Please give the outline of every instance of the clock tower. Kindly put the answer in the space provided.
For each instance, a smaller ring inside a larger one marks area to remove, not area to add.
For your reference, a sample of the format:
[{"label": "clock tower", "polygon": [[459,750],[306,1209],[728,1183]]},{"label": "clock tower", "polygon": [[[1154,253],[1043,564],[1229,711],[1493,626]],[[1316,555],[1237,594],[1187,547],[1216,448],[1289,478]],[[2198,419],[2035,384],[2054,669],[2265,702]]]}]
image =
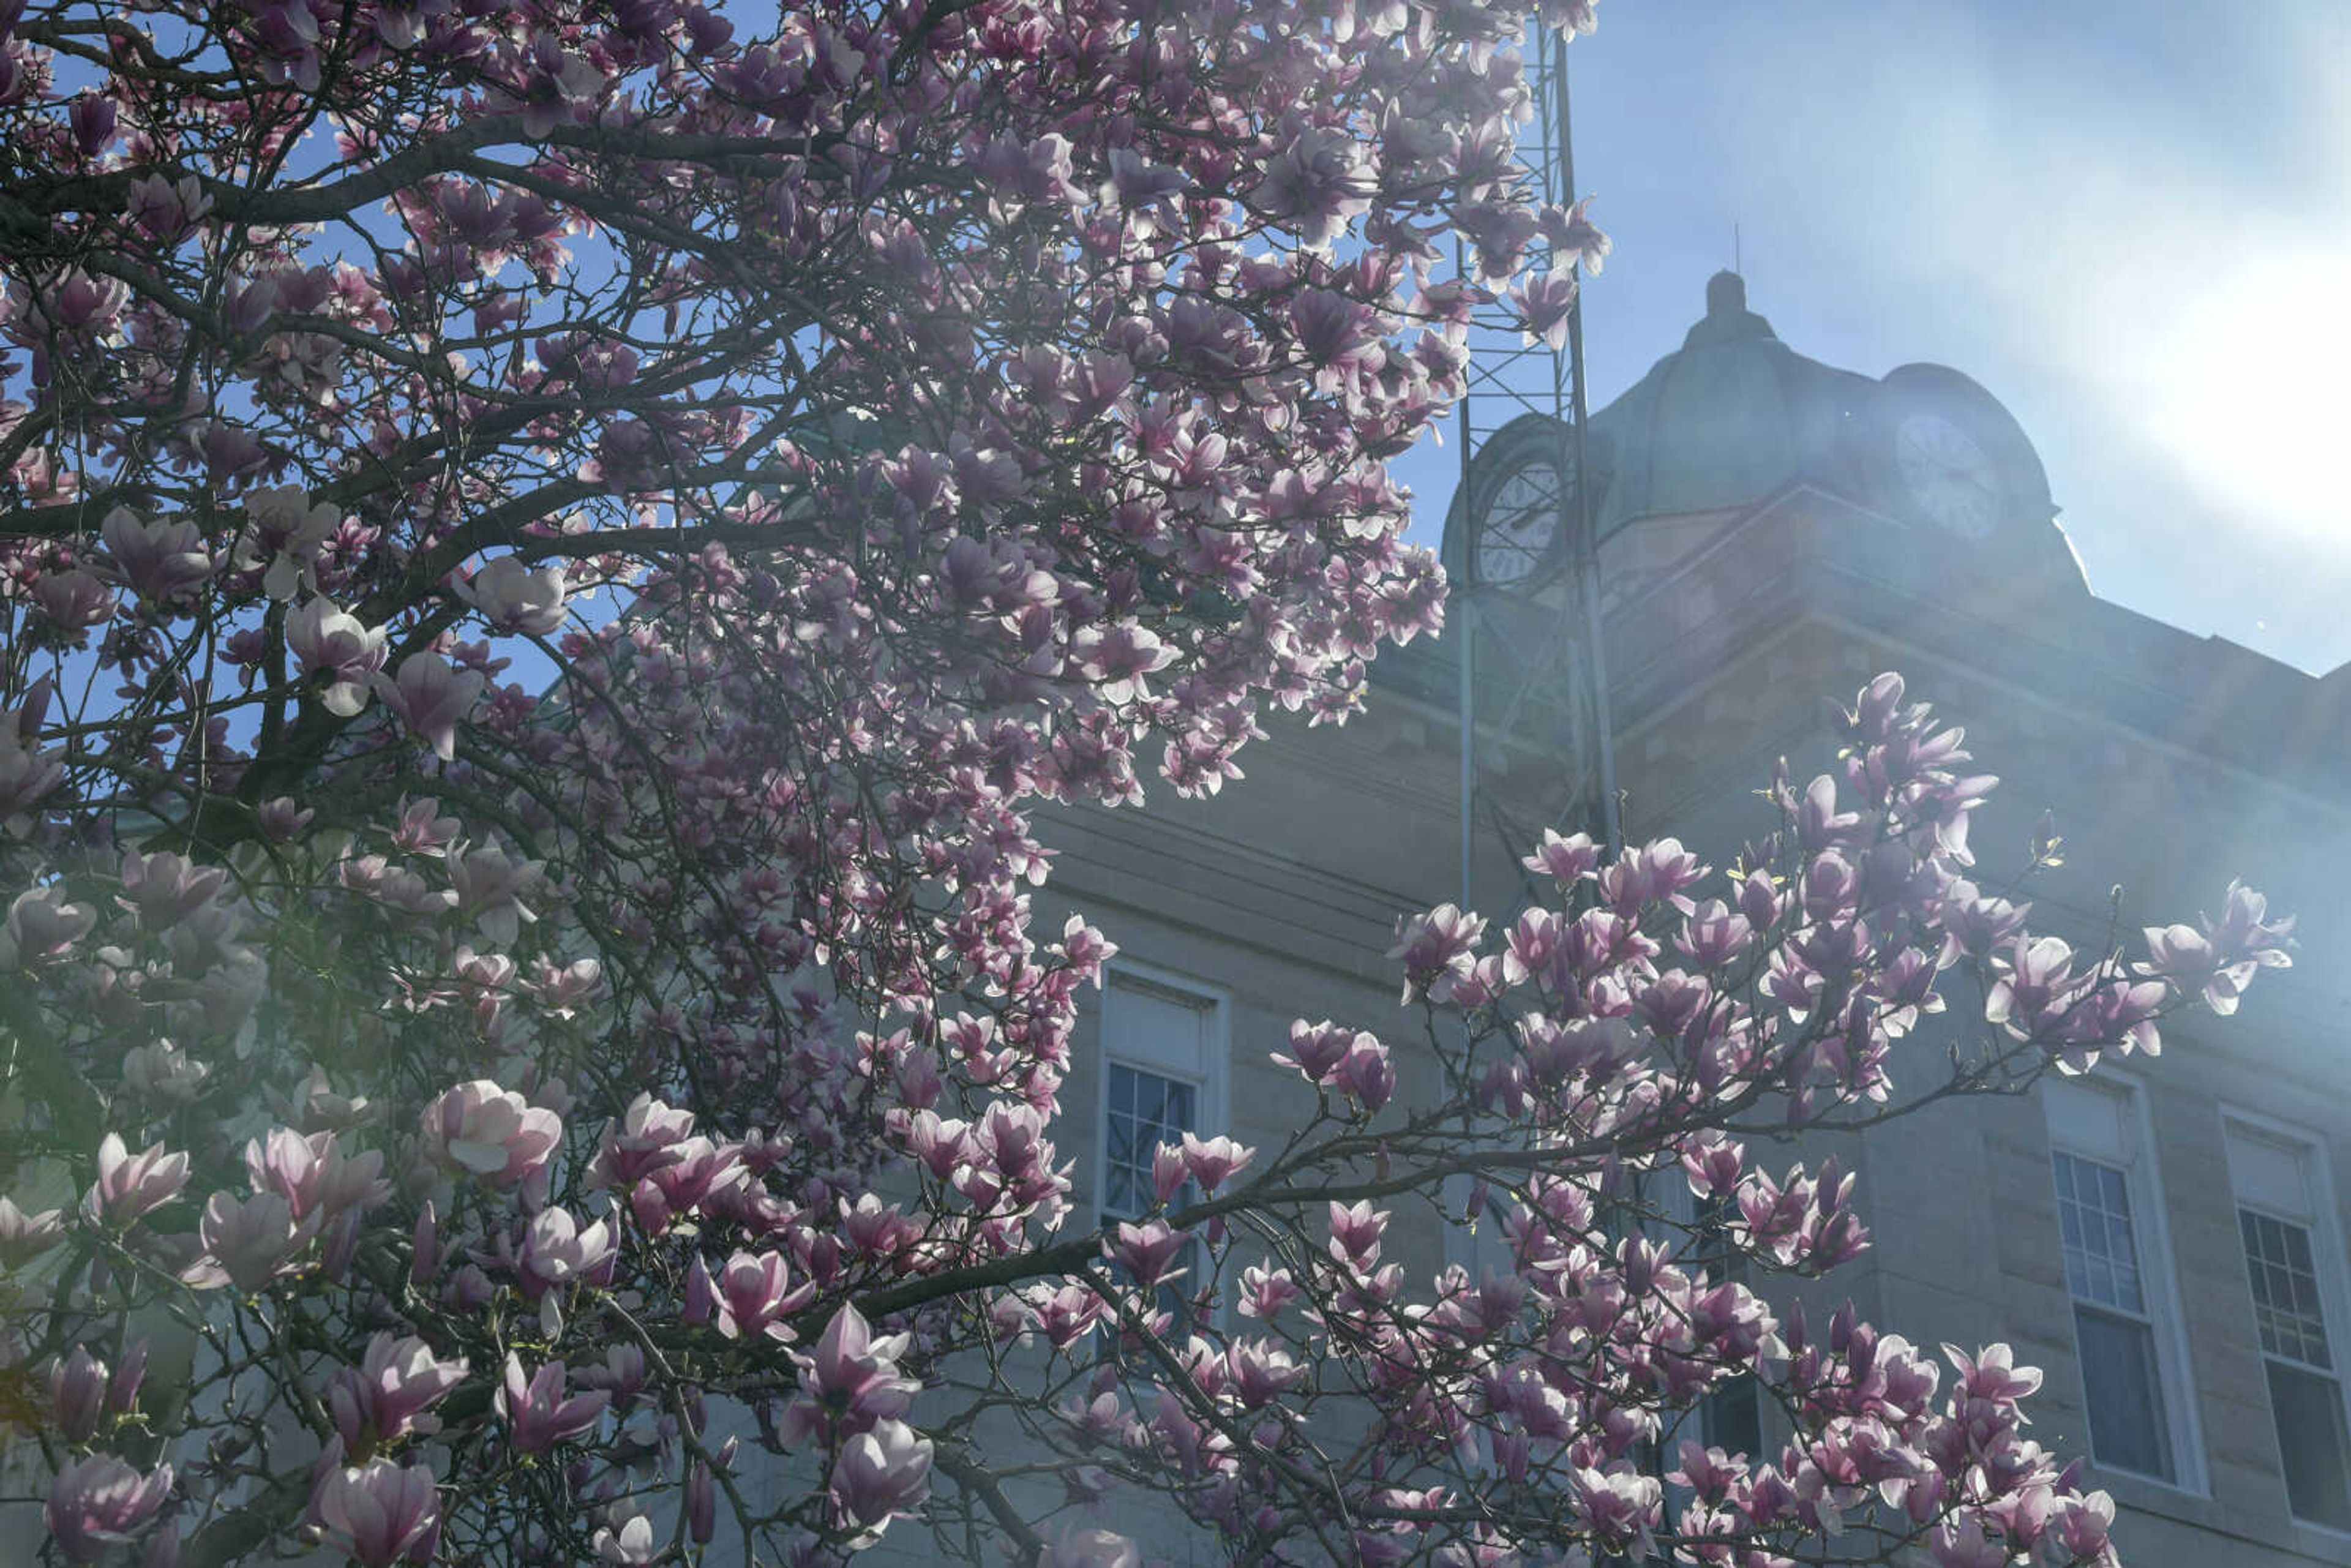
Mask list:
[{"label": "clock tower", "polygon": [[1851,654],[1799,654],[1804,636],[1780,638],[1778,674],[1746,691],[1747,672],[1720,665],[1728,629],[1846,624],[1892,584],[1928,585],[1936,609],[1987,626],[2089,601],[2086,580],[2060,527],[2042,463],[2018,421],[1980,384],[1946,365],[1907,363],[1874,378],[1796,353],[1749,304],[1743,278],[1726,270],[1708,281],[1703,317],[1637,382],[1588,417],[1583,429],[1536,409],[1479,432],[1447,517],[1442,555],[1465,611],[1451,640],[1459,707],[1480,743],[1463,751],[1461,798],[1489,816],[1527,770],[1523,757],[1563,758],[1555,800],[1521,808],[1525,821],[1614,830],[1614,803],[1656,787],[1655,771],[1618,754],[1648,750],[1672,708],[1698,700],[1766,751],[1798,716],[1776,693],[1849,689],[1855,671],[1823,667]]},{"label": "clock tower", "polygon": [[1863,511],[1920,550],[1952,551],[1962,575],[1994,567],[2043,585],[2084,586],[2080,570],[2059,527],[2041,460],[2022,429],[1994,396],[1959,371],[1935,364],[1905,364],[1877,378],[1824,364],[1791,350],[1748,304],[1743,279],[1723,271],[1708,283],[1705,316],[1639,382],[1591,417],[1594,526],[1614,603],[1754,510],[1802,494]]},{"label": "clock tower", "polygon": [[[1708,282],[1705,314],[1639,382],[1591,415],[1583,445],[1586,493],[1604,602],[1612,608],[1637,596],[1761,508],[1813,503],[1867,518],[1891,546],[1948,558],[1955,580],[1997,573],[2013,585],[2080,593],[2087,587],[2056,518],[2044,471],[2028,436],[2001,403],[1971,378],[1943,365],[1907,363],[1876,378],[1824,364],[1792,350],[1748,304],[1743,278],[1726,270]],[[1496,431],[1474,455],[1447,517],[1444,559],[1457,580],[1509,589],[1570,612],[1565,591],[1547,591],[1567,553],[1561,535],[1575,459],[1554,421],[1530,413]]]}]

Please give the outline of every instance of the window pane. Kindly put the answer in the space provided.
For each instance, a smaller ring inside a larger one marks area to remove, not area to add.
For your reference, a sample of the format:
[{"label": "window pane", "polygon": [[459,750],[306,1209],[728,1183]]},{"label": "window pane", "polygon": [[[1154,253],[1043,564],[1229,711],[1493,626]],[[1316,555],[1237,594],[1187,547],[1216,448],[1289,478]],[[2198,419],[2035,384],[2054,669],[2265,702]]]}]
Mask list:
[{"label": "window pane", "polygon": [[2052,1155],[2069,1290],[2078,1299],[2135,1313],[2146,1312],[2133,1237],[2127,1189],[2121,1172],[2063,1152]]},{"label": "window pane", "polygon": [[[1152,1166],[1160,1145],[1179,1143],[1184,1132],[1199,1132],[1196,1118],[1197,1086],[1114,1061],[1108,1072],[1108,1107],[1104,1130],[1104,1182],[1101,1204],[1105,1219],[1129,1218],[1151,1209],[1156,1202]],[[1186,1271],[1181,1279],[1163,1283],[1155,1293],[1159,1309],[1171,1314],[1179,1341],[1190,1320],[1190,1296],[1201,1285],[1207,1256],[1204,1248],[1196,1239],[1174,1265]],[[1171,1200],[1176,1208],[1197,1199],[1197,1193],[1188,1182]]]},{"label": "window pane", "polygon": [[2250,1210],[2239,1210],[2260,1339],[2264,1352],[2325,1371],[2334,1365],[2306,1228]]},{"label": "window pane", "polygon": [[1108,1106],[1103,1131],[1104,1184],[1102,1200],[1105,1218],[1121,1218],[1141,1214],[1155,1201],[1151,1170],[1160,1145],[1179,1141],[1182,1132],[1198,1130],[1192,1120],[1196,1087],[1114,1061],[1108,1070]]},{"label": "window pane", "polygon": [[2093,1454],[2099,1462],[2167,1480],[2174,1479],[2150,1327],[2146,1324],[2077,1304],[2075,1321],[2091,1430]]},{"label": "window pane", "polygon": [[2351,1443],[2346,1440],[2341,1386],[2335,1379],[2270,1360],[2268,1380],[2292,1511],[2298,1518],[2339,1530],[2351,1531]]},{"label": "window pane", "polygon": [[1751,1374],[1741,1374],[1708,1396],[1701,1406],[1701,1428],[1705,1443],[1730,1453],[1760,1458],[1763,1452],[1759,1389]]},{"label": "window pane", "polygon": [[2280,1224],[2284,1234],[2286,1248],[2286,1264],[2292,1269],[2305,1274],[2311,1273],[2314,1269],[2307,1233],[2303,1227]]}]

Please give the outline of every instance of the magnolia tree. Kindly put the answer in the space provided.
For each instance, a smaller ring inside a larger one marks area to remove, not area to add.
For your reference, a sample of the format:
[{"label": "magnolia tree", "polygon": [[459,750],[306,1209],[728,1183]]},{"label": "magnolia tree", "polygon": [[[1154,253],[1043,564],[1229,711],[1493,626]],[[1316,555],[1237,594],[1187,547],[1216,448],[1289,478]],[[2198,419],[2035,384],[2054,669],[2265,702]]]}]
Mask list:
[{"label": "magnolia tree", "polygon": [[[2018,1431],[2033,1375],[1994,1348],[1952,1369],[1842,1314],[1816,1325],[1697,1265],[1657,1195],[1682,1182],[1750,1275],[1819,1273],[1863,1247],[1844,1176],[1750,1163],[1749,1134],[1890,1114],[1889,1044],[1952,997],[1963,1042],[1909,1098],[2013,1085],[2156,1041],[2156,1019],[2196,997],[2221,1010],[2283,939],[2250,894],[2133,960],[2027,935],[2022,910],[1968,883],[1967,821],[1990,782],[1889,677],[1851,713],[1844,782],[1777,789],[1781,830],[1724,874],[1665,842],[1614,857],[1555,838],[1531,862],[1554,895],[1500,934],[1449,908],[1405,923],[1395,950],[1427,1028],[1406,1050],[1336,1025],[1301,1024],[1286,1052],[1310,1111],[1279,1150],[1192,1139],[1159,1152],[1155,1212],[1102,1230],[1074,1213],[1054,1131],[1076,1003],[1110,949],[1086,924],[1032,929],[1035,801],[1134,802],[1140,771],[1213,792],[1267,706],[1343,715],[1376,645],[1436,627],[1443,586],[1384,467],[1459,394],[1473,315],[1551,335],[1600,236],[1514,178],[1510,135],[1528,107],[1510,10],[1303,0],[908,0],[726,16],[695,0],[8,0],[0,5],[0,1401],[6,1492],[41,1518],[43,1562],[220,1564],[312,1549],[360,1563],[833,1563],[873,1542],[1061,1564],[1135,1560],[1091,1503],[1150,1494],[1247,1561],[1820,1561],[1924,1551],[1943,1563],[2105,1562],[2109,1507]],[[1415,1278],[1383,1256],[1384,1228],[1466,1180],[1508,1239],[1504,1268]],[[1684,1442],[1694,1404],[1735,1375],[1769,1390],[1789,1441],[1743,1456]]]}]

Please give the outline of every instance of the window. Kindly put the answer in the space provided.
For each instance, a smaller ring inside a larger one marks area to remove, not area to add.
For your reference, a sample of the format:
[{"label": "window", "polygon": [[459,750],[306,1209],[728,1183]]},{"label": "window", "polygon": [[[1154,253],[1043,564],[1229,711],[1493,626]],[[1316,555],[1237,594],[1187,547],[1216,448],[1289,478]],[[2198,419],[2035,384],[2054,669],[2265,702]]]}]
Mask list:
[{"label": "window", "polygon": [[2227,1124],[2228,1161],[2253,1311],[2292,1512],[2298,1520],[2351,1532],[2351,1454],[2343,1376],[2329,1297],[2339,1312],[2342,1272],[2322,1218],[2334,1212],[2316,1149],[2275,1129],[2232,1119]]},{"label": "window", "polygon": [[[1764,1458],[1761,1390],[1752,1373],[1741,1372],[1717,1388],[1698,1407],[1703,1443],[1759,1459]],[[1749,1283],[1746,1259],[1729,1247],[1725,1231],[1736,1214],[1736,1204],[1726,1197],[1693,1200],[1677,1170],[1666,1173],[1669,1183],[1678,1187],[1683,1200],[1693,1204],[1698,1227],[1696,1253],[1688,1261],[1709,1282]]]},{"label": "window", "polygon": [[2138,1097],[2126,1089],[2094,1088],[2079,1080],[2051,1080],[2043,1087],[2061,1245],[2095,1459],[2100,1464],[2192,1490],[2200,1486],[2200,1452],[2194,1437],[2185,1358],[2161,1219],[2160,1196]]},{"label": "window", "polygon": [[[1668,1233],[1678,1248],[1677,1263],[1698,1280],[1709,1285],[1719,1282],[1741,1283],[1754,1289],[1745,1259],[1729,1245],[1728,1228],[1737,1218],[1736,1203],[1728,1197],[1696,1197],[1678,1166],[1669,1165],[1645,1180],[1658,1211],[1668,1220],[1694,1228],[1687,1241]],[[1672,1437],[1692,1437],[1704,1445],[1760,1460],[1764,1458],[1761,1391],[1752,1373],[1741,1372],[1724,1381],[1695,1406]]]},{"label": "window", "polygon": [[[1178,1143],[1186,1132],[1206,1137],[1222,1128],[1225,1007],[1220,997],[1121,964],[1106,978],[1102,1008],[1103,1059],[1098,1207],[1104,1221],[1138,1217],[1155,1206],[1153,1163],[1161,1145]],[[1206,1282],[1206,1251],[1196,1243],[1184,1261],[1185,1278],[1162,1289],[1160,1305],[1184,1322],[1191,1295]],[[1196,1195],[1187,1189],[1172,1201],[1176,1208]]]},{"label": "window", "polygon": [[1199,1133],[1198,1085],[1112,1060],[1108,1064],[1103,1200],[1104,1214],[1123,1218],[1136,1217],[1152,1207],[1155,1200],[1153,1181],[1154,1156],[1160,1145],[1178,1143],[1184,1132]]}]

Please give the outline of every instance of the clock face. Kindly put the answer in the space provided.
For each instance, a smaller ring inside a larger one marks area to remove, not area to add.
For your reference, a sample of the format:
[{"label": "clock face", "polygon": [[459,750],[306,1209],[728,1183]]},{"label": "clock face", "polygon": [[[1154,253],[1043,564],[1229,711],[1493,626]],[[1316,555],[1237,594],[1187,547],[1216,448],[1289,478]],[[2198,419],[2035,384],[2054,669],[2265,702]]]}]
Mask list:
[{"label": "clock face", "polygon": [[1479,522],[1474,538],[1473,577],[1479,583],[1507,586],[1526,580],[1547,563],[1560,533],[1568,494],[1560,469],[1553,462],[1536,459],[1510,472],[1495,490]]},{"label": "clock face", "polygon": [[1971,539],[1990,536],[2009,510],[2009,494],[1995,461],[1973,435],[1943,414],[1920,412],[1903,420],[1895,434],[1896,462],[1914,505],[1932,522]]}]

